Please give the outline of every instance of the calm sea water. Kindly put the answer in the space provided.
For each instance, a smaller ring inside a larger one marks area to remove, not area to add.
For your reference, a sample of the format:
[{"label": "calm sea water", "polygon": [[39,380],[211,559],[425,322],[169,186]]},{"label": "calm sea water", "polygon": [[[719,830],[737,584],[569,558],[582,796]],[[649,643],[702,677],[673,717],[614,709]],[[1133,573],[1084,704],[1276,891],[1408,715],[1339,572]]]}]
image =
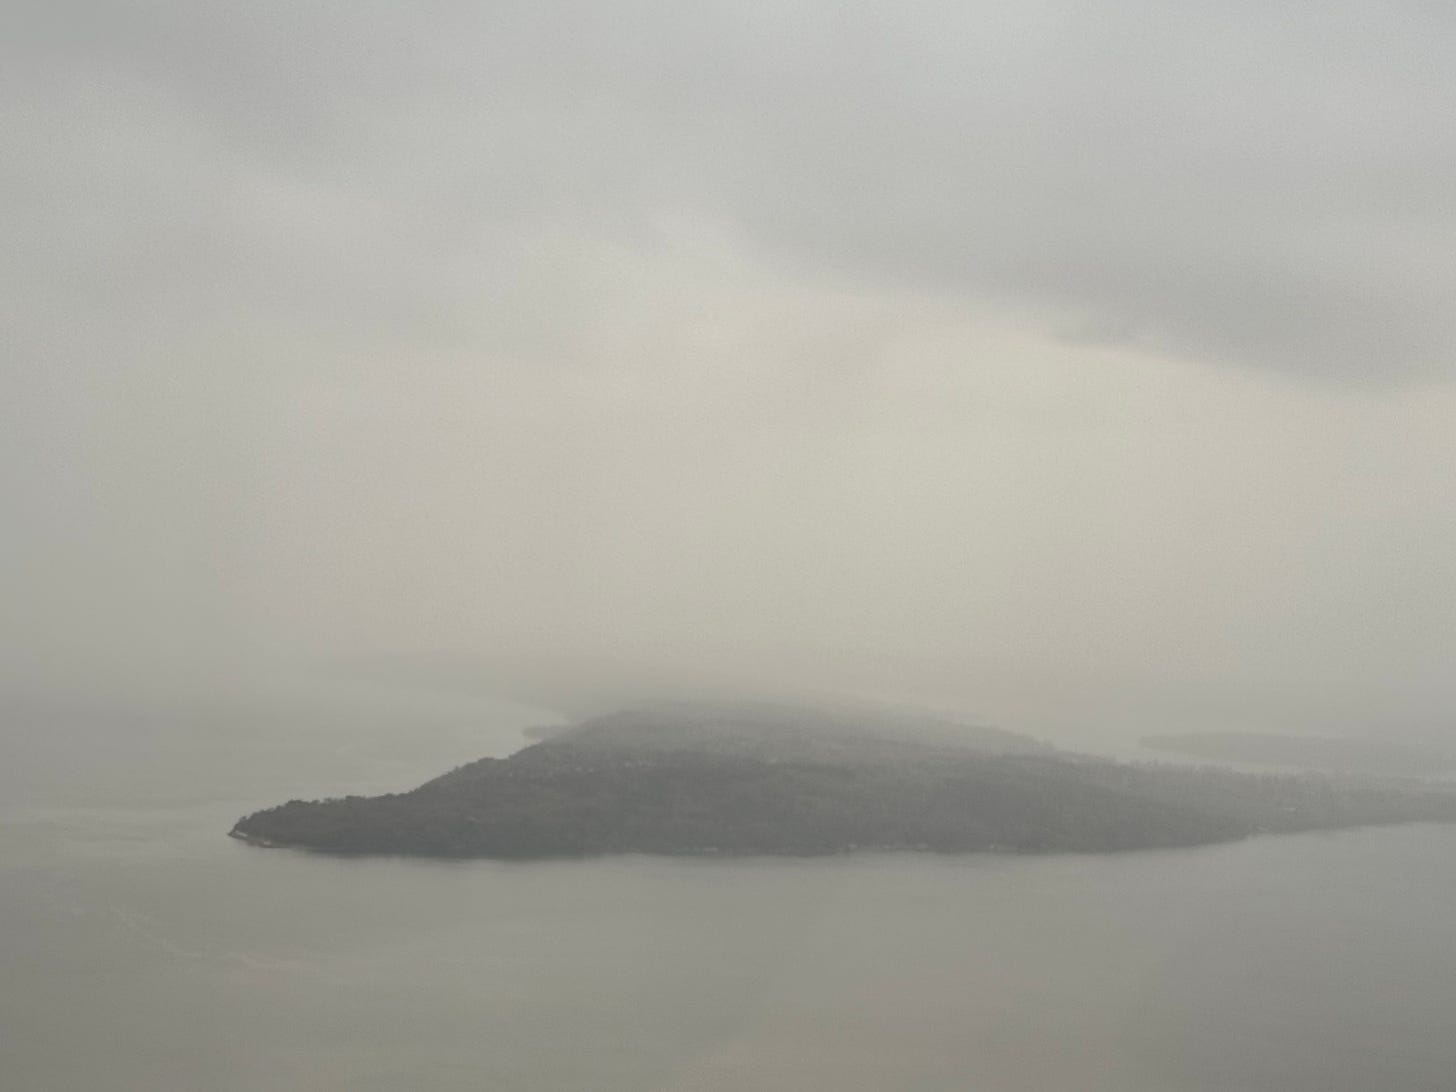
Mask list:
[{"label": "calm sea water", "polygon": [[217,1090],[810,1090],[1104,1090],[1122,1092],[1450,1090],[1456,1081],[1456,828],[1421,826],[1269,839],[1198,850],[1097,857],[869,856],[824,860],[691,861],[632,858],[541,865],[332,859],[245,847],[223,836],[237,814],[287,797],[403,788],[460,761],[518,747],[520,729],[548,714],[461,697],[340,689],[243,708],[116,712],[19,704],[7,710],[0,765],[0,1087],[9,1092]]}]

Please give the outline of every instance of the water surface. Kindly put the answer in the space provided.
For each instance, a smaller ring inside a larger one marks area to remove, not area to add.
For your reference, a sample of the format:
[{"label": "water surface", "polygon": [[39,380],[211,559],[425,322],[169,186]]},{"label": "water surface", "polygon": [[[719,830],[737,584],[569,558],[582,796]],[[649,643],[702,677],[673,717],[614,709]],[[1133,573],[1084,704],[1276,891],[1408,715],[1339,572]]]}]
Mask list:
[{"label": "water surface", "polygon": [[1456,828],[1417,826],[1267,839],[1190,851],[1079,857],[878,855],[814,860],[701,861],[630,858],[537,864],[339,859],[245,847],[223,836],[238,813],[292,796],[401,789],[463,760],[518,747],[520,729],[548,714],[474,699],[338,690],[309,700],[188,715],[17,706],[10,710],[0,790],[0,1086],[9,1092],[322,1089],[663,1090],[1101,1090],[1125,1092],[1446,1090],[1456,1069]]}]

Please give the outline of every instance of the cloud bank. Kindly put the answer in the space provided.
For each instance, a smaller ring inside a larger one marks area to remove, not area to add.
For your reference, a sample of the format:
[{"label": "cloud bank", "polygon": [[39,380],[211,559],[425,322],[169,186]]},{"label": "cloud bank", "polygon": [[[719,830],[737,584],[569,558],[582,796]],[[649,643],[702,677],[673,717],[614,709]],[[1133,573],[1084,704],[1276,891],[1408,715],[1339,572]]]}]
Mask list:
[{"label": "cloud bank", "polygon": [[5,404],[0,409],[9,617],[0,632],[11,679],[168,676],[254,656],[433,650],[607,657],[674,672],[721,664],[746,681],[857,689],[964,704],[1014,724],[1286,725],[1431,732],[1445,729],[1456,579],[1447,546],[1456,511],[1450,464],[1456,143],[1455,16],[1436,5],[1072,4],[926,4],[904,12],[821,4],[177,4],[19,4],[3,49]]}]

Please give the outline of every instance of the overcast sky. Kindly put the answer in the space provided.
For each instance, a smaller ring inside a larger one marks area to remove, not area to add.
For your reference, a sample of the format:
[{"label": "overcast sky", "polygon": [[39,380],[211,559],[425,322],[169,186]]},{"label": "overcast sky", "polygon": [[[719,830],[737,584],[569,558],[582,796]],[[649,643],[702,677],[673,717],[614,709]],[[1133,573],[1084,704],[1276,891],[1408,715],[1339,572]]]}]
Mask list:
[{"label": "overcast sky", "polygon": [[675,672],[714,665],[750,685],[837,688],[964,706],[1008,726],[1450,731],[1456,647],[1456,7],[1437,3],[930,3],[343,3],[11,1],[0,36],[0,281],[4,294],[0,451],[4,576],[0,645],[13,685],[171,678],[261,656],[553,654]]}]

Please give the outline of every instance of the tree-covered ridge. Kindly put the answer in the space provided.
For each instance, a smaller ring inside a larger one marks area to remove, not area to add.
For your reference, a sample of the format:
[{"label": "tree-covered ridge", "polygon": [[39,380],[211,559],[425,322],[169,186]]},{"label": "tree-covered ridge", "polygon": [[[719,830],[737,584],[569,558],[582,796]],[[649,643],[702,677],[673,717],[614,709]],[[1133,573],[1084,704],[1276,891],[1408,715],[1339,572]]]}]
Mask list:
[{"label": "tree-covered ridge", "polygon": [[870,849],[1033,852],[1098,851],[1195,845],[1272,832],[1422,820],[1456,821],[1456,794],[1430,786],[1242,774],[1220,769],[1129,765],[1060,754],[1005,732],[1016,754],[986,750],[987,736],[952,737],[830,717],[757,711],[753,717],[667,710],[597,718],[505,758],[472,762],[406,793],[285,804],[240,819],[233,835],[262,844],[298,846],[332,853],[531,858],[629,853],[688,854],[827,854]]}]

